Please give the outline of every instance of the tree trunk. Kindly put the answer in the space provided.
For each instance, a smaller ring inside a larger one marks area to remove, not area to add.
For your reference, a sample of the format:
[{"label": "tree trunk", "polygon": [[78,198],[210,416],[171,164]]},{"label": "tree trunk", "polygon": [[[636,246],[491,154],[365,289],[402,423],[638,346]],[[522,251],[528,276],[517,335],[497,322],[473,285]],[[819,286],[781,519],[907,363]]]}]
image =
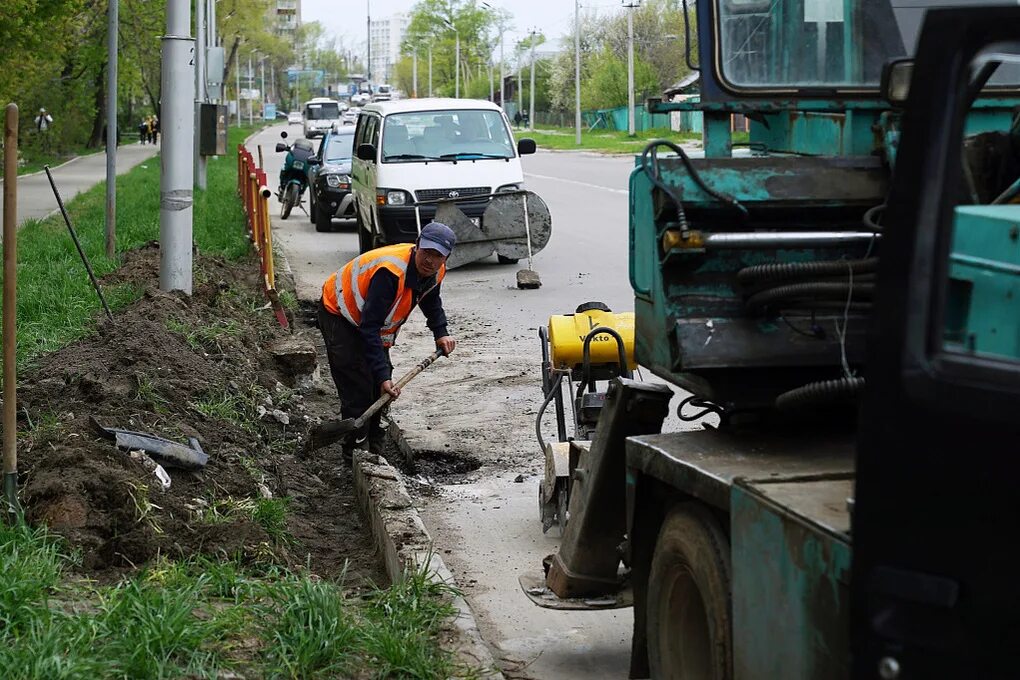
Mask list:
[{"label": "tree trunk", "polygon": [[98,70],[94,82],[95,112],[92,129],[89,139],[86,145],[87,148],[97,148],[103,144],[103,133],[105,121],[105,87],[104,87],[106,64],[104,63]]}]

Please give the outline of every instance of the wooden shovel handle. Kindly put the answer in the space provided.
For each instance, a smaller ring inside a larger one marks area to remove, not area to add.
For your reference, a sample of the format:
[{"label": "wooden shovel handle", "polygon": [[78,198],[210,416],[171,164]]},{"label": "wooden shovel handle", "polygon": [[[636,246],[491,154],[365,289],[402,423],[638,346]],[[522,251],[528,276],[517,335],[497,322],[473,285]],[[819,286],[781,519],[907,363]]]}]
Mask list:
[{"label": "wooden shovel handle", "polygon": [[[437,359],[443,355],[442,349],[437,349],[436,351],[420,362],[406,374],[395,383],[395,387],[401,389],[405,386],[413,379],[427,368]],[[394,398],[388,392],[384,392],[355,422],[355,429],[360,428],[366,422],[376,413]]]}]

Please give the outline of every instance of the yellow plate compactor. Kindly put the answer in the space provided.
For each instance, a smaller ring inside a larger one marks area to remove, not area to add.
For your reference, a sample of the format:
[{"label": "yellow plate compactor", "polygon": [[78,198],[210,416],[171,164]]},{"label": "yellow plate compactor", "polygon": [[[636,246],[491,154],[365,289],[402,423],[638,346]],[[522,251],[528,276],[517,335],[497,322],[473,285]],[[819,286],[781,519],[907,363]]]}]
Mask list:
[{"label": "yellow plate compactor", "polygon": [[[605,398],[608,381],[619,376],[630,378],[634,369],[634,313],[614,313],[602,302],[588,302],[579,306],[573,314],[550,316],[548,326],[539,329],[542,352],[542,375],[544,400],[536,419],[536,434],[545,458],[545,474],[539,490],[540,515],[544,532],[557,523],[562,531],[566,524],[572,475],[594,434]],[[550,403],[554,403],[558,440],[554,442],[545,441],[542,432],[543,415]],[[568,436],[564,400],[571,404],[573,436]]]}]

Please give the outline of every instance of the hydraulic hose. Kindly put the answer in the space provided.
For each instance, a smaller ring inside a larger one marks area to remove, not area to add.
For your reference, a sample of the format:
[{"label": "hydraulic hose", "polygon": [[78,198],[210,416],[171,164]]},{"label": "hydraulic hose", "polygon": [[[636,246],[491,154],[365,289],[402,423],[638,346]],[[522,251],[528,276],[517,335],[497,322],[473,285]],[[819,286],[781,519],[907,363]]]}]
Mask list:
[{"label": "hydraulic hose", "polygon": [[763,264],[747,267],[738,271],[737,276],[740,284],[749,285],[756,283],[841,276],[846,276],[851,271],[856,281],[858,275],[877,272],[878,257],[864,259]]},{"label": "hydraulic hose", "polygon": [[840,299],[844,300],[852,294],[855,298],[864,298],[869,299],[874,295],[875,283],[823,282],[809,282],[779,286],[762,291],[751,296],[746,303],[747,308],[752,311],[760,310],[780,302],[787,302],[794,300],[810,302],[817,299],[826,300]]},{"label": "hydraulic hose", "polygon": [[548,405],[559,391],[563,373],[557,371],[554,381],[552,382],[543,402],[538,411],[535,423],[535,428],[537,439],[544,456],[545,448],[545,441],[542,434],[541,427],[542,419],[544,412]]},{"label": "hydraulic hose", "polygon": [[781,394],[776,398],[775,405],[779,410],[790,411],[834,405],[852,401],[858,397],[865,384],[864,378],[858,377],[846,377],[838,379],[821,381],[807,384]]}]

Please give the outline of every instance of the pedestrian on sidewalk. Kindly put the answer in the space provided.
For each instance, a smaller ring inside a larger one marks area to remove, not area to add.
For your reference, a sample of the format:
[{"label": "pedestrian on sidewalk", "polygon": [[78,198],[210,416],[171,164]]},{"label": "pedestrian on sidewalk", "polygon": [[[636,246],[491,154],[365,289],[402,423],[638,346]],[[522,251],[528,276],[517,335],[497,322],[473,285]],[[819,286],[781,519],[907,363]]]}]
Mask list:
[{"label": "pedestrian on sidewalk", "polygon": [[160,126],[158,116],[153,115],[151,121],[151,138],[154,145],[158,143],[158,139],[160,130]]},{"label": "pedestrian on sidewalk", "polygon": [[[441,284],[446,272],[446,262],[456,242],[454,231],[445,224],[433,222],[423,228],[416,242],[387,246],[369,251],[348,262],[324,282],[318,313],[318,323],[325,342],[331,375],[339,395],[342,419],[359,418],[382,393],[389,393],[395,400],[401,393],[392,380],[392,366],[389,354],[399,331],[415,306],[420,306],[434,337],[436,346],[449,356],[457,342],[449,335],[440,293]],[[344,455],[350,457],[354,448],[366,448],[375,453],[380,453],[384,434],[380,424],[381,413],[377,413],[361,431],[355,433],[344,445]]]},{"label": "pedestrian on sidewalk", "polygon": [[41,142],[41,146],[44,151],[48,152],[50,144],[49,135],[49,130],[54,121],[52,117],[45,108],[40,108],[39,113],[34,120],[36,132],[39,136]]},{"label": "pedestrian on sidewalk", "polygon": [[519,110],[515,112],[513,120],[515,124],[515,128],[519,129],[521,124],[522,118],[521,112]]},{"label": "pedestrian on sidewalk", "polygon": [[139,143],[146,144],[148,140],[148,124],[146,119],[142,119],[138,126],[139,138]]}]

